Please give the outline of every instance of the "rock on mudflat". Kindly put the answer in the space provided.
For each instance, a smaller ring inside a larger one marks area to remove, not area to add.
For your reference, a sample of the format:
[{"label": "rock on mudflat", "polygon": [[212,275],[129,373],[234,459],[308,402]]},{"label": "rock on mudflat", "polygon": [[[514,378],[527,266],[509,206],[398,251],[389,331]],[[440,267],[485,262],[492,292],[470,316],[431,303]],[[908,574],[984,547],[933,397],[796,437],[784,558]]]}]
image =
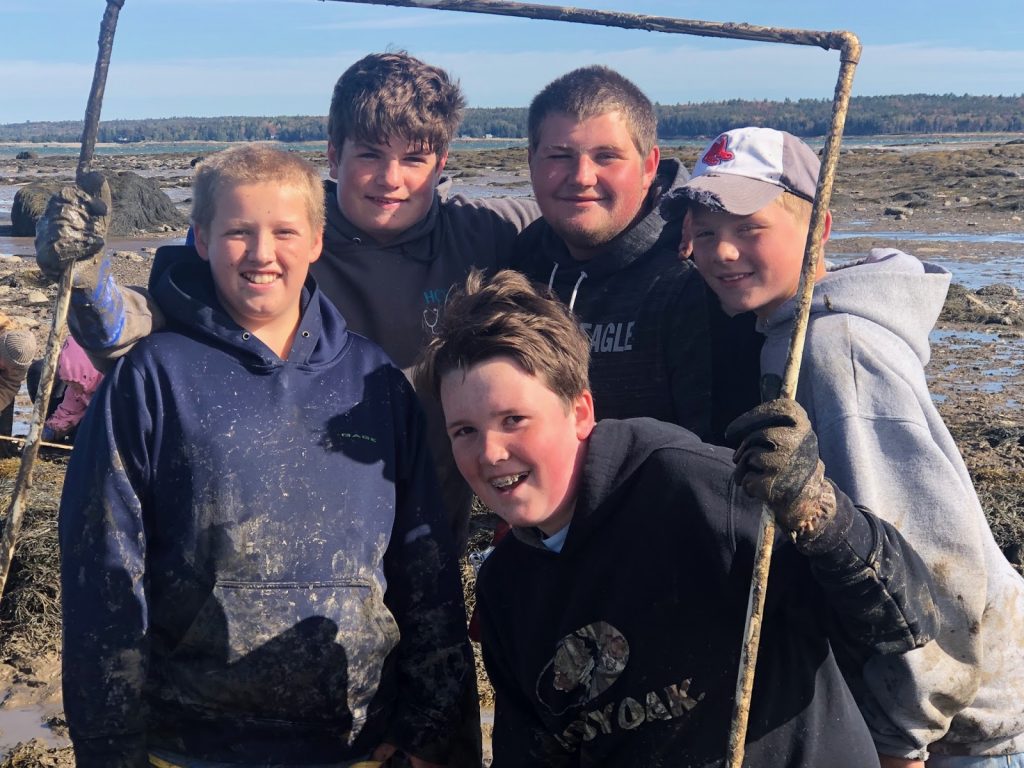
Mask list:
[{"label": "rock on mudflat", "polygon": [[11,210],[12,228],[12,234],[17,237],[35,237],[35,223],[45,210],[48,201],[63,185],[59,182],[34,182],[20,188],[15,195]]},{"label": "rock on mudflat", "polygon": [[120,236],[135,234],[141,232],[164,232],[185,229],[188,224],[186,217],[162,190],[156,180],[143,177],[131,172],[123,172],[107,176],[110,183],[113,200],[113,211],[109,233]]},{"label": "rock on mudflat", "polygon": [[905,219],[911,217],[914,212],[913,208],[906,206],[901,206],[891,205],[884,208],[884,215],[889,216],[893,216],[899,218],[901,217]]},{"label": "rock on mudflat", "polygon": [[1005,284],[997,284],[985,286],[974,293],[959,283],[954,283],[950,286],[940,319],[951,322],[972,323],[1009,326],[1024,326],[1024,304],[1015,288]]},{"label": "rock on mudflat", "polygon": [[[162,190],[156,180],[140,176],[132,172],[105,173],[111,187],[113,210],[108,235],[121,237],[143,233],[176,231],[187,228],[187,219]],[[58,182],[33,182],[19,189],[15,196],[11,214],[13,235],[17,237],[34,237],[36,220],[44,213],[48,199],[64,185]]]}]

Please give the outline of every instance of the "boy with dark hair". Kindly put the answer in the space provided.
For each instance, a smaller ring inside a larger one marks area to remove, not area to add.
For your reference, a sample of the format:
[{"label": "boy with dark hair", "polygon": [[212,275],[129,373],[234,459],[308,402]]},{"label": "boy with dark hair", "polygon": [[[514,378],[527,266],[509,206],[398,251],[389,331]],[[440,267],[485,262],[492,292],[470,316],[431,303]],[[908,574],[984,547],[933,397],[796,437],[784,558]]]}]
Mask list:
[{"label": "boy with dark hair", "polygon": [[539,295],[523,276],[504,271],[486,284],[475,274],[446,310],[438,336],[428,348],[421,374],[440,394],[457,465],[482,500],[512,525],[513,534],[500,543],[479,572],[478,591],[485,663],[495,689],[494,767],[596,765],[617,766],[718,766],[725,750],[761,504],[740,487],[771,505],[781,526],[762,631],[745,761],[753,766],[861,768],[878,764],[871,740],[833,658],[833,646],[860,655],[902,652],[926,643],[935,630],[927,579],[917,558],[891,527],[854,505],[823,478],[813,435],[800,408],[790,401],[785,418],[748,412],[729,428],[738,444],[735,472],[728,452],[701,442],[689,431],[650,419],[596,421],[587,375],[590,342],[564,304]]},{"label": "boy with dark hair", "polygon": [[[344,72],[335,86],[329,116],[328,158],[331,178],[324,183],[327,210],[323,257],[310,267],[324,294],[343,311],[350,329],[378,343],[399,367],[409,372],[432,334],[451,286],[462,283],[472,266],[493,271],[508,264],[515,235],[539,214],[536,204],[527,198],[495,198],[471,201],[458,195],[447,196],[448,184],[441,179],[450,143],[460,122],[464,100],[458,85],[442,70],[401,51],[366,55]],[[102,238],[94,238],[77,255],[88,263],[78,266],[69,324],[82,346],[95,356],[114,358],[163,322],[162,308],[140,289],[120,290],[109,276],[109,264],[102,255]],[[93,223],[100,216],[87,199],[68,199],[42,218],[37,237],[37,261],[43,272],[57,279],[63,257],[56,244],[70,227],[98,229]],[[457,542],[463,547],[468,533],[468,493],[453,467],[442,427],[429,430],[434,449]],[[439,420],[435,404],[425,403],[430,421]]]},{"label": "boy with dark hair", "polygon": [[[797,397],[817,432],[822,458],[836,484],[858,503],[876,510],[908,539],[931,570],[941,627],[935,643],[903,655],[873,657],[850,667],[852,686],[885,766],[988,768],[1024,765],[1024,580],[1005,559],[992,536],[966,467],[929,394],[924,369],[929,357],[929,333],[941,310],[950,279],[949,272],[893,249],[873,249],[866,258],[833,268],[819,261]],[[764,377],[781,378],[795,315],[796,296],[819,169],[815,152],[793,135],[772,129],[747,127],[728,131],[709,144],[683,192],[694,204],[686,218],[696,266],[729,312],[755,312],[765,343],[760,359]],[[831,230],[831,215],[826,214],[824,240]]]},{"label": "boy with dark hair", "polygon": [[251,144],[212,156],[200,166],[195,180],[193,220],[200,261],[180,260],[164,268],[152,290],[166,313],[167,328],[142,340],[107,376],[82,426],[67,474],[60,512],[64,625],[64,703],[79,768],[161,766],[334,766],[402,751],[420,768],[446,764],[460,697],[471,672],[459,575],[426,447],[422,415],[408,381],[377,346],[348,331],[343,318],[306,274],[320,254],[325,208],[319,175],[295,155]]},{"label": "boy with dark hair", "polygon": [[689,178],[678,159],[662,159],[656,141],[656,117],[653,105],[635,84],[606,66],[588,66],[571,71],[548,84],[532,101],[529,111],[529,161],[534,192],[544,217],[525,229],[518,241],[516,267],[552,290],[577,314],[591,342],[591,381],[600,418],[653,417],[689,428],[704,438],[720,443],[726,424],[759,401],[754,367],[741,367],[755,357],[760,345],[751,317],[728,318],[691,266],[676,259],[684,207],[668,194]]}]

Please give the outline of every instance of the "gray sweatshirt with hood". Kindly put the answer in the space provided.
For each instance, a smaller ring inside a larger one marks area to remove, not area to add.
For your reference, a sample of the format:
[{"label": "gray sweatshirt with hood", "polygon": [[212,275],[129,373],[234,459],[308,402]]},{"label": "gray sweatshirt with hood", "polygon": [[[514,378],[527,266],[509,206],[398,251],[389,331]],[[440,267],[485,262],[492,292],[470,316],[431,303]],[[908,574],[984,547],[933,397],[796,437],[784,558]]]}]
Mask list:
[{"label": "gray sweatshirt with hood", "polygon": [[[855,501],[894,525],[914,547],[932,572],[941,627],[937,640],[904,655],[873,657],[854,668],[852,686],[880,753],[922,760],[928,753],[960,755],[1000,755],[1024,752],[1024,581],[1003,556],[991,533],[963,459],[931,399],[923,370],[930,357],[928,336],[940,312],[951,278],[947,271],[894,249],[873,249],[864,261],[830,270],[816,286],[797,396],[813,423],[828,476]],[[762,353],[762,373],[782,376],[796,305],[794,298],[757,324],[766,338]]]}]

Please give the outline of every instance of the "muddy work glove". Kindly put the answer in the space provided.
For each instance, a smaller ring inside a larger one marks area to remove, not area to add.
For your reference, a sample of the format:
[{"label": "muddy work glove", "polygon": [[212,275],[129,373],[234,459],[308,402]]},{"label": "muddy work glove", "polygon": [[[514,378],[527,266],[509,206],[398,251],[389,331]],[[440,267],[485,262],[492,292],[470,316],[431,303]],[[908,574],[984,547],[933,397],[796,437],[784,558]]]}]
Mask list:
[{"label": "muddy work glove", "polygon": [[65,186],[49,200],[43,216],[37,221],[35,243],[37,266],[49,280],[56,282],[69,262],[81,262],[76,271],[84,276],[90,271],[94,272],[103,247],[112,208],[110,188],[103,176],[97,172],[90,172],[84,176],[80,186]]},{"label": "muddy work glove", "polygon": [[836,514],[836,499],[832,485],[824,479],[824,466],[819,457],[817,441],[804,409],[792,399],[775,399],[762,404],[737,418],[727,427],[725,436],[730,445],[737,445],[733,458],[736,465],[734,472],[735,481],[750,495],[765,502],[774,513],[778,524],[802,542],[815,539]]},{"label": "muddy work glove", "polygon": [[123,298],[111,274],[111,264],[104,256],[103,247],[112,209],[111,194],[108,183],[100,172],[89,172],[83,177],[80,186],[66,186],[51,198],[42,217],[37,221],[35,244],[37,265],[44,276],[56,282],[69,262],[75,264],[72,286],[70,327],[86,349],[102,349],[117,342],[125,321]]}]

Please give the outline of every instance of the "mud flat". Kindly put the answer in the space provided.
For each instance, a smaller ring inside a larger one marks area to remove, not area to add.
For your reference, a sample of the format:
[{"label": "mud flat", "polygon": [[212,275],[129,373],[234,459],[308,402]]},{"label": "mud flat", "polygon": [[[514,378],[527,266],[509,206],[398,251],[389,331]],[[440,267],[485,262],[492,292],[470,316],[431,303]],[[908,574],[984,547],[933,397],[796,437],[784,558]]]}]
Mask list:
[{"label": "mud flat", "polygon": [[[826,251],[839,260],[859,257],[873,247],[893,246],[951,269],[956,283],[933,337],[933,355],[927,371],[934,398],[967,461],[995,535],[1010,560],[1020,568],[1024,554],[1024,316],[1021,300],[1024,278],[1024,142],[983,142],[952,150],[884,148],[843,150],[833,204],[835,234]],[[65,466],[61,457],[50,455],[37,464],[36,479],[21,546],[0,612],[0,756],[0,766],[74,766],[60,709],[59,596],[57,588],[55,518]],[[0,162],[0,306],[34,329],[41,346],[45,341],[54,294],[35,269],[30,239],[9,237],[9,201],[19,185],[45,178],[72,179],[76,158],[64,156]],[[471,195],[530,194],[525,149],[454,152],[449,163],[458,190]],[[98,157],[99,167],[158,177],[175,202],[187,204],[193,153]],[[111,242],[115,272],[124,284],[145,284],[154,247],[181,239],[183,231],[165,237]],[[7,508],[17,466],[16,458],[0,459],[0,514]],[[474,521],[474,545],[485,547],[493,521],[484,514]],[[696,150],[666,150],[692,167]],[[306,152],[310,160],[326,169],[324,153]],[[470,601],[474,571],[467,564],[464,571]],[[27,399],[20,397],[21,419],[27,418]],[[490,702],[486,680],[482,679],[483,702]]]}]

